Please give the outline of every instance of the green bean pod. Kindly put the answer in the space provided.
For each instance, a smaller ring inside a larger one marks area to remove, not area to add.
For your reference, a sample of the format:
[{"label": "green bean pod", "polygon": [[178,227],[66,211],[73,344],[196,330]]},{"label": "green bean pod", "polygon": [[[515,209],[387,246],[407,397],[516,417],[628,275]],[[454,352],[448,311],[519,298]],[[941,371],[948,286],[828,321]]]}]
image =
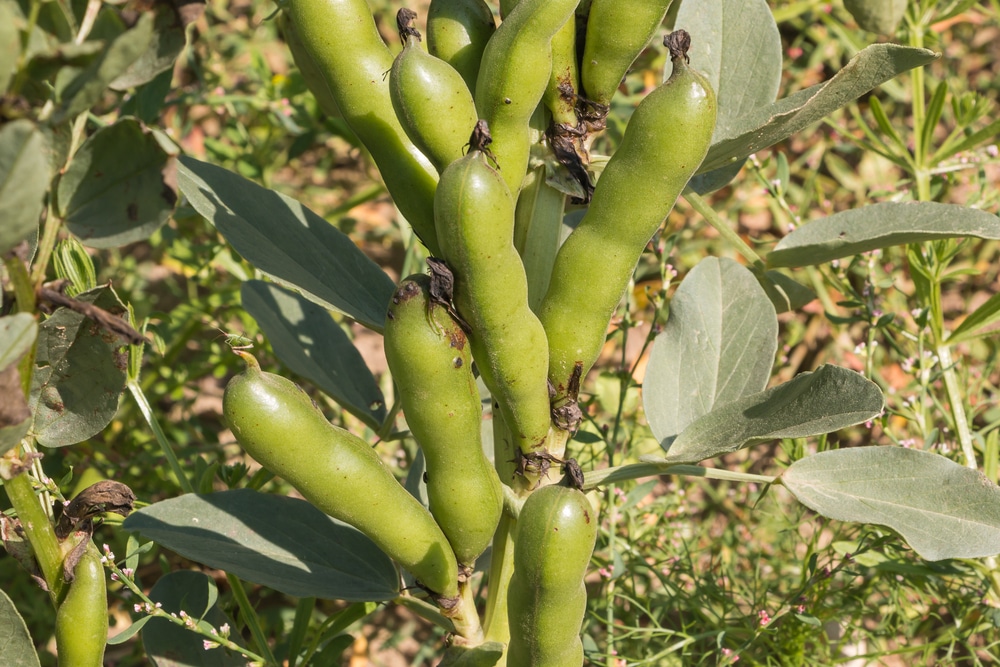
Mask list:
[{"label": "green bean pod", "polygon": [[390,97],[388,79],[385,75],[392,67],[394,58],[378,32],[367,0],[281,0],[281,7],[290,20],[304,52],[309,54],[323,76],[346,122],[370,152],[394,201],[417,235],[432,252],[438,252],[433,234],[433,198],[437,174],[431,163],[410,140],[396,116]]},{"label": "green bean pod", "polygon": [[342,115],[337,105],[336,101],[322,72],[302,43],[293,25],[286,14],[283,12],[278,15],[277,20],[280,31],[307,86],[314,96],[321,109],[327,116],[338,117]]},{"label": "green bean pod", "polygon": [[427,18],[427,41],[429,53],[449,63],[464,79],[470,91],[475,90],[483,52],[496,27],[492,12],[485,0],[431,0]]},{"label": "green bean pod", "polygon": [[105,573],[100,554],[94,544],[89,544],[74,568],[74,580],[68,584],[68,590],[57,611],[55,633],[59,664],[68,667],[102,667],[108,633],[108,610]]},{"label": "green bean pod", "polygon": [[432,162],[439,172],[463,155],[468,138],[478,119],[472,95],[462,76],[448,63],[422,50],[420,33],[409,25],[416,14],[404,7],[399,11],[397,18],[404,47],[394,61],[389,77],[391,101],[396,114],[407,134],[413,142]]},{"label": "green bean pod", "polygon": [[583,649],[580,632],[586,610],[587,596],[584,579],[596,541],[599,519],[582,491],[562,486],[545,486],[532,493],[525,502],[519,514],[515,535],[514,570],[508,591],[508,616],[511,634],[507,655],[507,664],[513,667],[570,667],[583,665]]},{"label": "green bean pod", "polygon": [[[591,368],[603,345],[609,321],[622,297],[646,244],[672,209],[678,197],[707,153],[716,121],[716,98],[708,80],[688,65],[682,48],[674,51],[672,76],[641,101],[630,120],[621,144],[607,164],[597,184],[589,209],[557,254],[548,289],[538,312],[547,334],[550,353],[549,379],[556,389],[556,403],[567,397],[575,400],[573,385]],[[591,278],[596,272],[603,276],[599,281]],[[669,37],[688,34],[680,30]]]},{"label": "green bean pod", "polygon": [[593,0],[589,13],[581,69],[581,81],[584,93],[588,99],[607,107],[629,68],[659,28],[672,0]]},{"label": "green bean pod", "polygon": [[569,18],[553,37],[551,44],[552,62],[550,78],[542,99],[551,114],[553,123],[575,127],[578,122],[576,111],[576,97],[579,86],[579,72],[576,55],[576,40],[577,34],[575,16],[571,14]]},{"label": "green bean pod", "polygon": [[492,150],[509,191],[516,198],[527,170],[531,142],[529,124],[532,114],[542,98],[551,77],[552,65],[551,43],[554,36],[572,16],[578,0],[520,0],[505,18],[487,45],[482,58],[475,96],[479,117],[487,121],[493,136]]},{"label": "green bean pod", "polygon": [[488,164],[480,142],[474,138],[468,154],[448,167],[442,175],[435,199],[436,230],[444,257],[455,276],[454,300],[459,313],[471,326],[470,344],[479,369],[521,451],[531,453],[542,447],[548,433],[550,418],[546,373],[548,362],[544,329],[528,305],[527,281],[522,262],[513,244],[514,201],[499,173]]},{"label": "green bean pod", "polygon": [[398,482],[374,449],[361,439],[330,423],[302,389],[286,378],[262,371],[252,355],[237,352],[247,363],[247,370],[231,379],[224,392],[223,410],[226,421],[243,449],[267,469],[286,480],[314,505],[325,513],[358,529],[432,592],[447,598],[457,597],[457,563],[447,539],[427,509]]},{"label": "green bean pod", "polygon": [[394,293],[387,314],[384,336],[386,358],[396,384],[408,426],[423,451],[426,463],[427,487],[430,511],[448,539],[460,563],[470,567],[490,543],[502,513],[503,495],[500,480],[493,466],[483,452],[481,435],[482,407],[472,368],[472,358],[464,331],[443,306],[431,300],[430,279],[425,275],[414,275],[402,281]]}]

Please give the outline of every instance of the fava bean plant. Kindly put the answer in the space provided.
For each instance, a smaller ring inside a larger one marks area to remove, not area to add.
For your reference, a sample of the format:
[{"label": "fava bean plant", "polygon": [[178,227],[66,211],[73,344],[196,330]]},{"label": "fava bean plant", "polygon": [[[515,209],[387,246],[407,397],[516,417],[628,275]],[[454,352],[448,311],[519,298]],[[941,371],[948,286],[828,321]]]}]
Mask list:
[{"label": "fava bean plant", "polygon": [[[14,511],[3,519],[3,543],[43,585],[53,603],[60,666],[103,665],[108,631],[104,564],[136,597],[136,622],[111,640],[116,645],[141,632],[150,659],[168,664],[334,665],[346,647],[343,631],[384,603],[397,603],[439,630],[430,649],[444,666],[569,667],[618,664],[613,645],[583,633],[595,550],[601,548],[609,488],[646,477],[694,477],[781,486],[807,508],[829,519],[877,525],[928,561],[978,558],[1000,596],[1000,488],[978,468],[996,472],[997,443],[974,442],[964,413],[952,417],[964,465],[931,451],[879,442],[799,456],[778,475],[753,475],[721,467],[724,455],[778,440],[801,442],[882,418],[886,400],[873,375],[828,364],[773,382],[780,314],[804,308],[822,285],[814,268],[882,249],[905,247],[917,291],[934,303],[960,238],[1000,239],[996,212],[935,201],[933,164],[989,143],[1000,128],[974,100],[952,101],[953,114],[969,128],[936,137],[949,91],[939,86],[925,106],[920,69],[941,56],[919,44],[872,43],[830,79],[777,100],[782,53],[775,17],[764,1],[645,0],[442,0],[396,9],[398,42],[383,38],[368,0],[279,0],[274,19],[322,113],[339,120],[374,163],[397,210],[408,247],[405,275],[396,282],[345,235],[299,202],[214,165],[183,155],[166,135],[125,114],[87,135],[88,113],[106,87],[124,91],[154,81],[174,60],[163,55],[183,17],[162,7],[121,28],[103,52],[80,47],[98,16],[66,10],[77,48],[48,85],[31,36],[54,19],[37,3],[1,4],[15,30],[18,60],[5,90],[37,108],[0,129],[0,188],[6,275],[0,347],[4,399],[1,479]],[[132,511],[135,498],[122,479],[92,485],[57,513],[36,498],[60,494],[38,469],[39,448],[72,445],[103,429],[115,412],[67,427],[64,417],[96,412],[74,372],[99,358],[119,371],[117,384],[90,387],[114,399],[127,387],[155,432],[159,427],[137,381],[145,334],[110,288],[86,284],[87,254],[70,239],[56,252],[60,275],[77,290],[69,295],[43,279],[62,225],[91,247],[114,247],[146,237],[169,217],[179,200],[204,217],[259,274],[242,283],[242,303],[288,368],[317,385],[348,417],[335,425],[311,394],[290,379],[263,369],[252,341],[234,336],[227,341],[246,369],[228,380],[221,403],[225,423],[245,454],[262,467],[243,488],[215,491],[193,484],[166,446],[164,455],[185,494]],[[913,177],[912,192],[802,223],[762,256],[734,232],[709,196],[742,174],[757,152],[787,139],[906,71],[915,82],[917,142],[908,147],[875,100],[876,127],[865,138]],[[653,266],[664,287],[645,293],[658,306],[642,388],[643,409],[658,448],[631,460],[583,446],[584,439],[616,428],[588,402],[602,350],[626,332],[637,272]],[[925,34],[926,23],[960,15],[973,2],[845,3],[860,25],[876,34]],[[170,573],[145,592],[133,572],[154,543],[226,574],[246,632],[230,634],[213,585],[192,571]],[[926,323],[951,405],[961,405],[961,389],[950,349],[983,336],[1000,316],[1000,300],[991,298],[949,331],[938,310]],[[699,219],[687,221],[694,234],[715,233],[737,257],[704,258],[671,292],[666,244],[683,245],[673,210],[680,198]],[[261,629],[242,582],[259,584],[304,600],[281,647]],[[390,380],[379,385],[333,314],[382,335]],[[112,513],[128,516],[121,528],[132,532],[124,562],[93,544],[94,518]],[[642,53],[664,53],[663,80],[626,101],[621,85]],[[314,598],[345,601],[348,606],[307,637]],[[10,193],[27,167],[56,177],[54,188]],[[135,164],[114,164],[107,147],[135,144]],[[276,475],[297,492],[295,498],[261,490]],[[720,660],[739,658],[740,642],[720,637]],[[407,460],[405,480],[384,456],[387,446]],[[162,598],[185,613],[171,616],[154,602]],[[61,309],[35,317],[44,301]]]}]

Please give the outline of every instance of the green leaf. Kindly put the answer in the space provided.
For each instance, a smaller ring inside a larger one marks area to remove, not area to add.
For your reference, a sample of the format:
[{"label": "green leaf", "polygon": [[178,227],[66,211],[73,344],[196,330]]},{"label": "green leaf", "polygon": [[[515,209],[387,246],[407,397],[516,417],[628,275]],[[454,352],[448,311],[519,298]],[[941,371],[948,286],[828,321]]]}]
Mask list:
[{"label": "green leaf", "polygon": [[0,588],[0,653],[3,657],[3,664],[7,667],[39,667],[40,662],[27,626],[12,601],[4,591]]},{"label": "green leaf", "polygon": [[45,194],[49,187],[50,173],[47,161],[47,148],[44,136],[31,121],[20,119],[5,124],[0,130],[0,255],[7,252],[36,230],[43,207]]},{"label": "green leaf", "polygon": [[667,323],[654,342],[643,385],[644,409],[651,429],[657,440],[669,442],[690,424],[716,407],[762,390],[767,384],[777,346],[778,321],[768,298],[749,270],[728,259],[708,258],[699,263],[685,278],[674,294]]},{"label": "green leaf", "polygon": [[69,230],[88,246],[99,248],[116,247],[147,238],[169,219],[177,200],[176,159],[177,150],[135,119],[125,118],[96,132],[82,146],[59,181],[57,195],[59,214],[66,219]]},{"label": "green leaf", "polygon": [[304,500],[267,494],[245,489],[203,495],[189,494],[157,503],[131,514],[123,524],[125,529],[136,532],[185,557],[210,567],[222,569],[245,580],[270,587],[288,595],[357,601],[392,600],[398,593],[398,574],[391,560],[370,540],[356,529],[330,518]]},{"label": "green leaf", "polygon": [[195,209],[213,224],[232,246],[247,260],[282,284],[301,290],[304,296],[324,307],[339,311],[378,332],[382,331],[386,309],[394,289],[393,281],[345,235],[319,216],[293,199],[267,189],[224,169],[186,157],[181,157],[178,182],[181,190]]},{"label": "green leaf", "polygon": [[906,10],[908,0],[844,0],[844,6],[852,15],[862,29],[881,35],[893,35]]},{"label": "green leaf", "polygon": [[[161,618],[152,618],[142,629],[143,646],[148,657],[158,665],[169,665],[173,667],[245,667],[248,661],[244,656],[221,648],[206,650],[204,644],[205,638],[181,626]],[[208,575],[197,571],[182,570],[169,573],[157,580],[149,594],[150,599],[160,604],[166,613],[179,614],[182,610],[196,621],[202,621],[217,629],[226,624],[235,628],[233,621],[212,601],[215,583]],[[229,638],[243,646],[239,633],[233,632]]]},{"label": "green leaf", "polygon": [[325,309],[297,294],[274,284],[253,280],[242,283],[241,292],[243,306],[255,319],[269,340],[275,352],[284,364],[295,373],[310,380],[347,410],[377,431],[386,415],[384,398],[376,381],[361,355],[351,340]]},{"label": "green leaf", "polygon": [[905,244],[969,236],[984,239],[1000,239],[1000,218],[984,211],[956,205],[933,202],[885,202],[841,212],[825,218],[811,221],[794,230],[778,243],[766,259],[770,267],[791,267],[813,265],[866,252],[871,250]]},{"label": "green leaf", "polygon": [[1000,293],[993,295],[964,319],[948,338],[946,342],[951,345],[973,338],[982,333],[980,330],[1000,320]]},{"label": "green leaf", "polygon": [[[690,63],[710,81],[717,96],[718,108],[716,131],[719,135],[728,134],[743,116],[760,107],[771,104],[776,98],[781,81],[782,56],[781,37],[766,0],[702,0],[682,3],[675,22],[675,29],[685,29],[691,36]],[[663,78],[668,78],[671,70],[668,62]]]},{"label": "green leaf", "polygon": [[790,466],[780,480],[798,500],[818,513],[836,520],[884,525],[898,532],[921,557],[931,561],[949,558],[978,558],[1000,554],[1000,488],[985,478],[981,472],[960,465],[946,458],[929,452],[889,446],[854,448],[828,451],[801,459]]},{"label": "green leaf", "polygon": [[802,373],[788,382],[755,394],[724,404],[695,421],[685,428],[672,444],[665,443],[667,462],[695,462],[735,451],[751,444],[784,438],[808,437],[827,433],[872,419],[883,411],[884,399],[878,386],[854,371],[825,364],[814,372]]},{"label": "green leaf", "polygon": [[[116,414],[120,396],[125,387],[126,343],[85,316],[65,307],[60,307],[40,326],[30,400],[34,419],[32,429],[39,443],[47,447],[62,447],[86,440],[103,430]],[[112,289],[106,286],[76,296],[77,301],[92,304],[115,316],[123,314],[125,309]]]},{"label": "green leaf", "polygon": [[38,330],[34,317],[26,313],[19,313],[0,318],[0,455],[17,446],[26,434],[31,424],[31,412],[22,385],[22,378],[17,364],[23,356],[30,351],[36,339]]},{"label": "green leaf", "polygon": [[15,73],[15,67],[21,48],[20,33],[18,28],[15,24],[16,14],[11,3],[3,2],[0,6],[0,97],[5,93]]},{"label": "green leaf", "polygon": [[136,62],[143,53],[149,49],[153,38],[154,14],[144,13],[134,27],[115,39],[85,68],[67,82],[57,82],[57,94],[60,104],[50,119],[52,124],[60,124],[91,108],[99,101],[110,84]]},{"label": "green leaf", "polygon": [[761,274],[755,271],[754,275],[758,282],[764,290],[778,314],[786,312],[798,310],[816,298],[816,294],[810,289],[783,273],[776,270],[768,270]]},{"label": "green leaf", "polygon": [[19,361],[25,354],[29,352],[36,339],[38,327],[34,317],[28,313],[16,313],[16,314],[0,318],[0,370],[5,369]]},{"label": "green leaf", "polygon": [[863,49],[841,70],[828,81],[798,92],[748,114],[726,131],[717,135],[698,173],[705,173],[744,159],[753,153],[776,143],[807,127],[901,73],[935,60],[939,55],[929,50],[888,44],[874,44]]},{"label": "green leaf", "polygon": [[[705,0],[695,3],[683,3],[676,17],[675,28],[683,28],[691,34],[692,43],[689,55],[692,65],[709,79],[717,95],[718,113],[713,143],[721,137],[730,135],[747,115],[757,109],[771,105],[776,99],[781,81],[782,59],[781,38],[772,13],[765,0]],[[743,161],[692,178],[691,188],[701,194],[720,189],[736,176]],[[668,62],[663,77],[668,76],[671,68]]]},{"label": "green leaf", "polygon": [[155,5],[152,11],[155,15],[155,19],[152,37],[148,47],[128,68],[125,72],[116,78],[108,86],[115,90],[122,91],[147,83],[162,72],[172,68],[174,63],[186,44],[185,28],[177,19],[177,13],[172,5]]},{"label": "green leaf", "polygon": [[108,639],[107,644],[110,645],[117,645],[127,641],[137,634],[153,617],[149,616],[144,616],[133,623],[128,628]]}]

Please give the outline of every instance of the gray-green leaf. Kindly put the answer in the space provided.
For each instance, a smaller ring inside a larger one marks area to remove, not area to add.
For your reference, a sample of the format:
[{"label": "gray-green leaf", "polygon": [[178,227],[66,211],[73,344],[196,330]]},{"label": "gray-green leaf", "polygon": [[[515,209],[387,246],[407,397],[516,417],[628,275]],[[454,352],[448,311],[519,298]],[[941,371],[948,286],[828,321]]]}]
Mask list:
[{"label": "gray-green leaf", "polygon": [[156,503],[131,514],[123,524],[125,529],[134,531],[185,557],[213,568],[222,569],[243,579],[273,588],[288,595],[357,601],[378,601],[393,599],[398,593],[398,574],[392,562],[372,541],[355,529],[329,517],[304,500],[266,494],[246,488],[203,495],[189,494]]},{"label": "gray-green leaf", "polygon": [[789,234],[777,244],[767,258],[768,265],[774,267],[789,267],[813,265],[881,248],[904,244],[970,236],[985,239],[1000,239],[1000,218],[991,213],[958,205],[933,202],[912,202],[904,203],[886,202],[849,210],[806,223]]},{"label": "gray-green leaf", "polygon": [[949,558],[977,558],[1000,554],[1000,488],[985,478],[980,471],[967,468],[937,454],[899,447],[886,446],[853,448],[825,452],[804,458],[791,465],[782,476],[782,482],[798,500],[818,513],[836,520],[884,525],[898,532],[921,557],[931,561]]},{"label": "gray-green leaf", "polygon": [[6,667],[39,667],[40,662],[31,637],[26,625],[12,601],[4,591],[0,589],[0,653],[3,657],[3,662]]},{"label": "gray-green leaf", "polygon": [[150,47],[153,36],[154,14],[144,13],[134,27],[115,39],[85,68],[65,83],[60,81],[57,85],[57,93],[60,103],[50,120],[54,124],[59,124],[72,118],[96,104],[110,84],[136,62],[139,57]]},{"label": "gray-green leaf", "polygon": [[926,49],[900,46],[892,44],[874,44],[863,49],[841,70],[828,81],[798,92],[769,106],[758,109],[744,117],[724,134],[716,136],[705,160],[699,169],[699,173],[707,172],[742,160],[757,151],[772,145],[805,128],[901,73],[935,60],[940,55]]},{"label": "gray-green leaf", "polygon": [[778,322],[768,297],[750,272],[732,260],[709,258],[699,263],[686,277],[676,291],[670,305],[670,315],[662,333],[655,339],[643,385],[644,409],[653,434],[662,442],[668,443],[695,420],[712,411],[715,407],[761,391],[767,385],[777,345]]},{"label": "gray-green leaf", "polygon": [[892,35],[905,13],[907,5],[907,0],[844,0],[844,6],[852,15],[862,29],[881,35]]},{"label": "gray-green leaf", "polygon": [[70,230],[86,245],[99,248],[120,246],[147,238],[169,219],[177,199],[176,171],[178,150],[134,118],[125,118],[99,130],[83,144],[60,179],[57,191],[58,207]]},{"label": "gray-green leaf", "polygon": [[213,224],[243,257],[279,282],[295,288],[323,307],[339,311],[378,332],[382,331],[387,305],[394,289],[393,281],[345,235],[319,216],[293,199],[262,187],[227,170],[187,157],[181,157],[178,182],[181,190],[195,209]]},{"label": "gray-green leaf", "polygon": [[30,120],[20,119],[5,124],[0,130],[0,255],[7,252],[36,230],[50,180],[50,173],[47,158],[47,148],[44,136]]},{"label": "gray-green leaf", "polygon": [[[33,376],[30,402],[34,416],[33,430],[40,445],[48,447],[68,446],[89,438],[103,430],[116,414],[120,396],[125,387],[127,354],[125,350],[126,343],[82,314],[61,306],[39,328],[36,356],[36,368]],[[93,304],[116,316],[125,312],[124,307],[110,287],[102,287],[77,295],[76,300]]]},{"label": "gray-green leaf", "polygon": [[883,411],[884,400],[879,386],[852,370],[826,365],[811,373],[802,373],[790,381],[763,391],[722,405],[690,424],[669,447],[665,458],[667,462],[692,463],[735,451],[751,444],[784,438],[807,437],[827,433],[872,419]]}]

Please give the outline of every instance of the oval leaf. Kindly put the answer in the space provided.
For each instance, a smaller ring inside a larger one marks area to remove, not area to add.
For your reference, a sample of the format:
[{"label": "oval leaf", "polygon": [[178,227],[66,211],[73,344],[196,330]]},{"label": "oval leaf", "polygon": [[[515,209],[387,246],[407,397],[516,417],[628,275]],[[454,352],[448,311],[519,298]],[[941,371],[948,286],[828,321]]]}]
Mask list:
[{"label": "oval leaf", "polygon": [[185,557],[210,567],[222,569],[241,578],[298,597],[316,597],[354,601],[377,601],[393,599],[398,594],[398,575],[392,562],[372,541],[355,529],[329,517],[304,500],[267,494],[245,489],[202,495],[190,494],[157,503],[131,514],[123,524],[127,530],[134,531]]},{"label": "oval leaf", "polygon": [[790,466],[781,477],[782,482],[799,501],[820,514],[836,520],[884,525],[898,532],[921,557],[931,561],[949,558],[977,558],[1000,554],[1000,488],[985,478],[981,472],[960,465],[944,457],[928,452],[890,446],[854,448],[828,451],[801,459]]},{"label": "oval leaf", "polygon": [[0,130],[0,254],[5,253],[34,232],[37,228],[45,194],[49,187],[50,173],[47,158],[47,148],[44,136],[30,121],[22,119],[6,123]]},{"label": "oval leaf", "polygon": [[350,339],[325,309],[297,294],[274,284],[253,280],[242,283],[241,292],[243,306],[255,319],[270,341],[275,352],[286,366],[299,375],[309,379],[346,409],[377,431],[386,415],[383,395],[366,363]]},{"label": "oval leaf", "polygon": [[[105,428],[117,412],[120,396],[125,387],[127,354],[124,350],[126,344],[117,336],[100,327],[92,320],[80,313],[61,306],[39,328],[30,402],[34,416],[33,430],[39,443],[47,447],[59,447],[74,444],[91,437]],[[95,306],[115,316],[126,311],[111,287],[101,287],[76,295],[75,300]]]},{"label": "oval leaf", "polygon": [[670,442],[696,419],[710,412],[714,407],[763,390],[767,384],[777,346],[778,321],[768,297],[750,272],[732,260],[711,258],[702,261],[687,275],[674,294],[667,323],[655,340],[643,384],[643,405],[651,429],[657,440]]},{"label": "oval leaf", "polygon": [[39,667],[40,662],[32,640],[26,625],[12,601],[3,590],[0,590],[0,656],[3,656],[3,664],[8,667]]},{"label": "oval leaf", "polygon": [[807,127],[901,73],[935,60],[939,55],[929,50],[888,44],[877,44],[867,47],[854,56],[847,65],[828,81],[798,92],[746,115],[724,132],[719,132],[713,139],[713,144],[699,169],[699,173],[708,172],[744,159],[753,153],[776,143]]},{"label": "oval leaf", "polygon": [[665,460],[669,462],[695,462],[734,451],[751,444],[782,438],[807,437],[827,433],[869,420],[880,414],[884,406],[883,396],[878,386],[854,371],[828,365],[810,373],[803,373],[786,383],[723,405],[690,424],[669,447]]},{"label": "oval leaf", "polygon": [[[245,667],[247,660],[243,655],[220,648],[206,650],[203,636],[162,618],[151,618],[141,630],[145,653],[158,665],[173,667]],[[224,623],[233,628],[234,622],[214,603],[217,596],[215,582],[204,573],[184,570],[169,573],[158,580],[149,593],[150,599],[168,613],[178,614],[183,610],[194,622],[219,629]],[[243,645],[238,633],[231,633],[230,638],[238,644]]]},{"label": "oval leaf", "polygon": [[153,39],[154,16],[150,13],[144,13],[139,19],[134,27],[116,38],[105,48],[100,49],[99,55],[75,76],[66,80],[57,82],[56,91],[60,104],[51,117],[51,124],[56,125],[72,119],[78,114],[87,110],[99,101],[112,81],[118,77],[136,62],[144,52],[149,49]]},{"label": "oval leaf", "polygon": [[[718,98],[718,114],[713,143],[723,136],[730,136],[743,118],[755,110],[772,104],[776,98],[781,80],[782,58],[781,38],[772,13],[765,0],[704,0],[682,3],[674,27],[686,29],[692,36],[690,56],[692,65],[709,79]],[[706,193],[722,188],[737,175],[743,164],[739,162],[695,177],[689,187],[697,192]],[[668,63],[663,74],[665,79],[672,69]]]},{"label": "oval leaf", "polygon": [[20,370],[16,364],[31,348],[36,340],[38,328],[33,316],[27,313],[19,313],[0,318],[0,455],[16,446],[26,434],[30,426],[31,412],[22,385]]},{"label": "oval leaf", "polygon": [[844,0],[844,6],[852,15],[862,29],[882,35],[892,35],[905,13],[907,5],[907,0]]},{"label": "oval leaf", "polygon": [[178,178],[181,190],[195,209],[213,224],[243,257],[279,282],[301,290],[305,296],[324,307],[342,312],[367,327],[381,332],[388,303],[394,289],[393,281],[345,235],[319,216],[293,199],[267,189],[224,169],[183,156]]},{"label": "oval leaf", "polygon": [[1000,239],[1000,218],[987,212],[958,205],[933,202],[885,202],[841,212],[828,217],[808,222],[790,233],[777,244],[766,260],[771,267],[791,267],[813,265],[877,249],[903,244],[969,236],[986,239]]},{"label": "oval leaf", "polygon": [[168,151],[154,133],[135,119],[126,118],[99,130],[84,143],[59,181],[57,191],[58,207],[71,232],[88,246],[100,248],[114,247],[145,239],[158,229],[172,214],[177,198],[175,151]]},{"label": "oval leaf", "polygon": [[154,32],[148,48],[130,65],[126,71],[109,84],[112,89],[122,91],[147,83],[160,73],[172,67],[177,57],[183,49],[186,42],[184,26],[178,21],[177,9],[168,5],[156,5],[151,9],[155,16]]}]

